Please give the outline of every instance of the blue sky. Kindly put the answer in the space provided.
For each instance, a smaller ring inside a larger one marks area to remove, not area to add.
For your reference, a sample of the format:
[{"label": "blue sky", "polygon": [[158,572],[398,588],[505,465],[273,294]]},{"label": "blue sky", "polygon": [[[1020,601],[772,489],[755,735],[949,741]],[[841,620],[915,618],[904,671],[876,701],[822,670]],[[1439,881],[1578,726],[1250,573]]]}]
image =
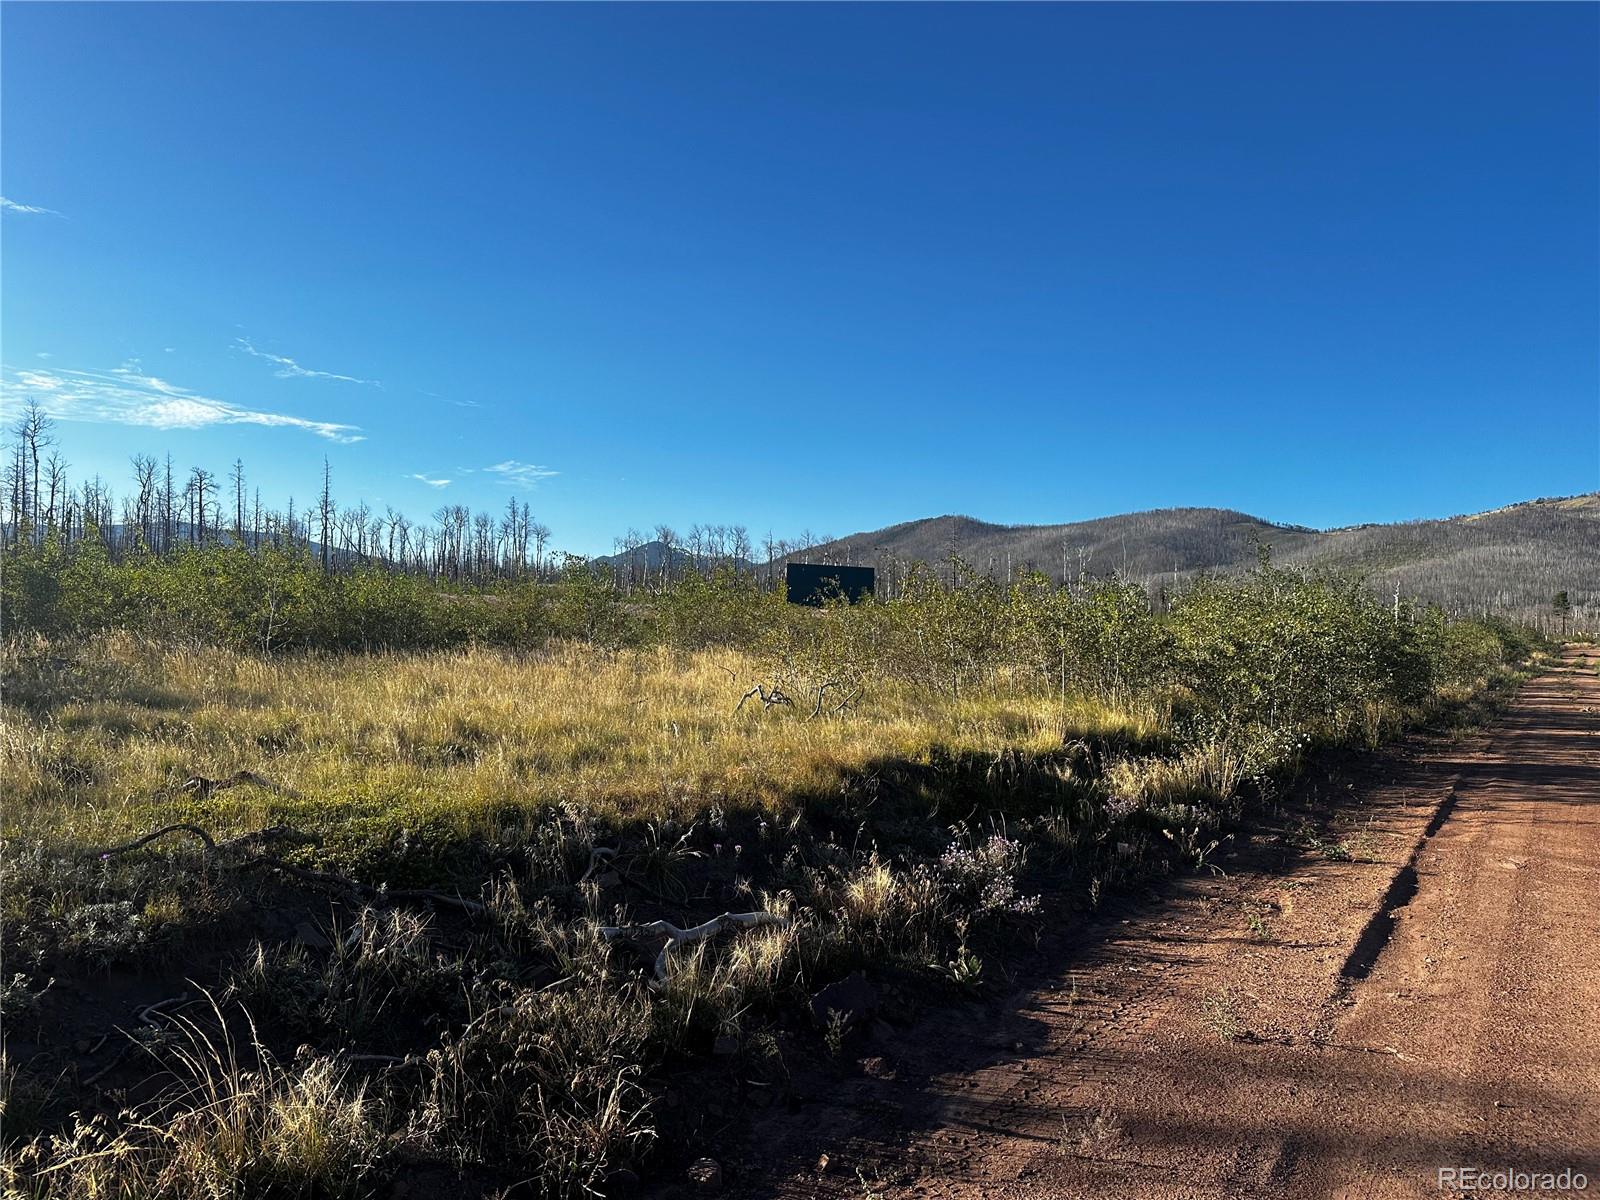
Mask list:
[{"label": "blue sky", "polygon": [[523,495],[565,548],[604,553],[627,527],[712,521],[839,534],[952,510],[1006,523],[1057,521],[1174,504],[1219,505],[1318,526],[1459,512],[1600,487],[1599,8],[1593,5],[556,6],[7,5],[0,11],[3,344],[8,412],[29,394],[51,403],[72,469],[121,481],[136,450],[222,471],[238,455],[268,499],[311,497],[326,453],[340,496],[425,515],[443,502],[493,506]]}]

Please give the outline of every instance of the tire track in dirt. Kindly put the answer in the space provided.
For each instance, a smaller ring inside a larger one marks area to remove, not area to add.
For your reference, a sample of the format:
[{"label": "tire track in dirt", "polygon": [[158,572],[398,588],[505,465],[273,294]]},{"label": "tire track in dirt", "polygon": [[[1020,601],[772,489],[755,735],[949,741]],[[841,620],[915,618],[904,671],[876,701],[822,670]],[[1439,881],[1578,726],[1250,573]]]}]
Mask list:
[{"label": "tire track in dirt", "polygon": [[1130,905],[1083,930],[1045,938],[1039,966],[998,1011],[974,1004],[938,1015],[909,1032],[878,1037],[869,1052],[893,1065],[893,1077],[848,1079],[801,1114],[765,1117],[752,1132],[761,1160],[741,1164],[743,1196],[1018,1197],[1440,1197],[1435,1170],[1442,1165],[1584,1170],[1600,1191],[1600,758],[1600,656],[1574,649],[1561,668],[1526,686],[1494,732],[1381,766],[1391,777],[1359,789],[1358,861],[1341,862],[1247,846],[1227,878],[1195,877],[1172,884],[1160,905]]}]

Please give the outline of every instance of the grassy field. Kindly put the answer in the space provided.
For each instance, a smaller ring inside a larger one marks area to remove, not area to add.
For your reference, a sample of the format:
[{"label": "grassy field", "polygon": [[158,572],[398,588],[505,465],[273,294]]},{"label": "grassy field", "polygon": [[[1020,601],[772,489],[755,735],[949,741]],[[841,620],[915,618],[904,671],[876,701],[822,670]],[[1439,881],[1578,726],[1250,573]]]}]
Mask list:
[{"label": "grassy field", "polygon": [[[1077,738],[1113,738],[1138,745],[1157,739],[1162,721],[1154,703],[1115,708],[1083,698],[996,689],[957,697],[891,681],[846,715],[740,700],[761,676],[751,656],[735,651],[683,653],[663,648],[610,652],[575,643],[527,654],[495,649],[279,659],[109,635],[63,656],[57,647],[8,648],[4,663],[11,703],[2,753],[10,794],[6,831],[106,843],[158,821],[193,818],[226,833],[286,822],[318,834],[424,827],[492,837],[564,804],[616,825],[692,819],[713,807],[781,816],[803,800],[837,794],[845,780],[882,761],[926,762],[934,752],[949,756],[1050,752]],[[221,779],[244,770],[270,780],[281,792],[246,786],[203,799],[184,794],[183,784],[197,777]]]},{"label": "grassy field", "polygon": [[[976,963],[965,947],[968,928],[1028,907],[1017,887],[1025,856],[1019,842],[987,832],[951,836],[959,817],[1033,780],[1033,813],[1053,798],[1064,844],[1092,828],[1098,786],[1066,746],[1156,747],[1165,743],[1154,703],[1121,710],[1090,700],[997,686],[956,696],[894,680],[838,713],[744,698],[759,677],[755,660],[740,651],[605,650],[573,643],[531,652],[488,649],[278,659],[112,633],[77,644],[15,642],[6,649],[5,778],[7,1003],[16,1022],[61,1020],[47,981],[133,967],[177,992],[185,980],[204,984],[216,1005],[141,1033],[180,1082],[154,1102],[161,1114],[228,1111],[235,1126],[94,1123],[92,1103],[50,1141],[8,1151],[14,1185],[35,1171],[41,1194],[128,1194],[174,1187],[176,1178],[252,1180],[361,1191],[380,1175],[304,1146],[270,1148],[290,1135],[361,1145],[421,1120],[415,1101],[383,1116],[341,1054],[429,1055],[427,1046],[387,1038],[388,1021],[423,1015],[457,1029],[427,1060],[431,1152],[494,1170],[507,1142],[466,1145],[467,1130],[538,1131],[561,1145],[514,1142],[556,1193],[591,1187],[648,1141],[637,1074],[649,1064],[723,1037],[746,1045],[762,1014],[855,967]],[[316,912],[295,875],[238,871],[244,864],[181,836],[102,859],[97,851],[174,822],[192,822],[218,841],[288,825],[297,835],[271,854],[285,869],[335,874],[368,890],[327,887],[319,924],[354,947],[317,966],[262,933],[263,913],[286,926]],[[525,989],[541,1044],[577,1060],[529,1068],[559,1083],[551,1112],[528,1113],[510,1092],[485,1095],[482,1080],[520,1069],[514,1030],[472,1025],[471,1013],[534,978],[545,986],[559,962],[585,978],[581,1003]],[[662,987],[598,935],[603,910],[687,920],[732,907],[779,915],[782,923],[687,948]],[[94,1068],[59,1045],[23,1070],[7,1064],[10,1133],[51,1126],[88,1097],[78,1082]],[[372,886],[441,886],[482,906],[461,929],[457,908],[390,904]],[[327,1057],[295,1069],[285,1063],[291,1043],[318,1045]],[[438,948],[468,930],[473,942],[464,956]],[[225,1147],[245,1144],[264,1161],[236,1162]],[[595,881],[596,846],[613,855]]]},{"label": "grassy field", "polygon": [[861,1015],[816,1007],[827,987],[861,970],[877,990],[926,1000],[983,989],[996,955],[1050,904],[1057,916],[1133,881],[1205,864],[1251,804],[1271,804],[1314,746],[1369,743],[1512,679],[1519,645],[1505,631],[1388,613],[1358,590],[1269,572],[1243,584],[1194,591],[1164,620],[1116,586],[1082,596],[976,587],[879,608],[796,614],[761,603],[753,630],[718,647],[642,638],[623,648],[547,637],[536,645],[270,655],[121,630],[5,642],[3,967],[0,1164],[8,1187],[24,1197],[374,1195],[399,1173],[431,1172],[467,1194],[604,1195],[635,1171],[674,1169],[706,1146],[703,1120],[661,1103],[666,1079],[740,1103],[849,1052]]}]

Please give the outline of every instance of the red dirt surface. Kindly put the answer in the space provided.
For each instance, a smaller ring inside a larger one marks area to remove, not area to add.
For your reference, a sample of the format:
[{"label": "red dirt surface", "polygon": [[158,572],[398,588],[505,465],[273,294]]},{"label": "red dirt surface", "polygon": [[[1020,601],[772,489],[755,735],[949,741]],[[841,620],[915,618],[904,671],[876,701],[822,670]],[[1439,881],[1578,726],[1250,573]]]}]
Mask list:
[{"label": "red dirt surface", "polygon": [[1572,647],[1559,668],[1526,685],[1493,731],[1389,765],[1390,778],[1360,787],[1354,825],[1298,854],[1246,846],[1225,877],[1200,875],[1168,888],[1163,904],[1139,903],[1041,943],[1042,962],[996,1010],[971,1004],[901,1033],[879,1027],[859,1078],[845,1080],[800,1116],[776,1113],[757,1122],[738,1176],[740,1195],[969,1198],[1170,1197],[1194,1198],[1488,1196],[1512,1192],[1439,1186],[1439,1167],[1586,1172],[1589,1195],[1600,1195],[1600,679],[1595,648]]}]

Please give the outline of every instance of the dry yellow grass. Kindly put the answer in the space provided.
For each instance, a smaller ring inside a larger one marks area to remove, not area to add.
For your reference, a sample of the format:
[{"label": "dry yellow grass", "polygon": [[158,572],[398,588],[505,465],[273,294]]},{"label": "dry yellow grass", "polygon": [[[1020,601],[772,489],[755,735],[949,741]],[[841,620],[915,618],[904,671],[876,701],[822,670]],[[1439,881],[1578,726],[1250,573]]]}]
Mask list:
[{"label": "dry yellow grass", "polygon": [[[525,653],[492,650],[275,659],[112,635],[83,646],[10,647],[3,668],[12,685],[0,753],[7,790],[4,831],[93,841],[144,828],[155,819],[196,818],[223,832],[282,821],[318,831],[351,822],[397,827],[439,820],[464,833],[484,829],[514,813],[562,804],[617,821],[687,816],[711,806],[780,812],[798,797],[834,794],[845,776],[877,760],[924,761],[936,747],[955,753],[1058,749],[1065,738],[1104,733],[1150,735],[1156,718],[1113,712],[1087,701],[997,693],[956,699],[891,683],[871,688],[851,713],[811,720],[808,710],[737,702],[762,676],[755,661],[727,651],[684,655],[663,650],[611,653],[578,644]],[[220,778],[241,770],[258,773],[296,794],[294,799],[243,786],[206,798],[174,793],[191,776]]]},{"label": "dry yellow grass", "polygon": [[172,1046],[165,1051],[173,1084],[163,1101],[140,1113],[124,1113],[119,1125],[99,1116],[74,1115],[74,1126],[45,1143],[6,1147],[0,1154],[0,1184],[4,1195],[89,1200],[115,1196],[160,1196],[199,1200],[239,1200],[274,1189],[290,1194],[357,1195],[382,1147],[384,1108],[346,1068],[319,1056],[297,1067],[283,1065],[251,1034],[249,1047],[237,1046],[230,1034],[180,1017]]}]

